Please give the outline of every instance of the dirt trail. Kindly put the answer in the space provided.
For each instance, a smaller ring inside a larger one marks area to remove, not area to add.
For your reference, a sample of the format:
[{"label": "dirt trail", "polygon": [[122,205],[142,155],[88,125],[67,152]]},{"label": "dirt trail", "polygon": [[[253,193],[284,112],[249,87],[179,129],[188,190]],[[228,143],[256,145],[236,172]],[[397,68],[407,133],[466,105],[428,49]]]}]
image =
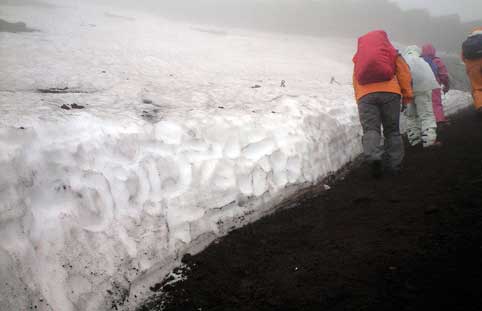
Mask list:
[{"label": "dirt trail", "polygon": [[[300,207],[282,211],[232,233],[201,253],[187,259],[191,270],[186,281],[165,289],[171,302],[165,310],[365,310],[478,310],[482,310],[482,120],[470,109],[452,118],[452,125],[442,133],[443,147],[431,150],[408,149],[406,156],[405,167],[401,176],[374,180],[370,178],[368,168],[364,166],[355,169],[332,189],[304,202]],[[140,310],[158,310],[160,305],[159,301],[144,305]]]}]

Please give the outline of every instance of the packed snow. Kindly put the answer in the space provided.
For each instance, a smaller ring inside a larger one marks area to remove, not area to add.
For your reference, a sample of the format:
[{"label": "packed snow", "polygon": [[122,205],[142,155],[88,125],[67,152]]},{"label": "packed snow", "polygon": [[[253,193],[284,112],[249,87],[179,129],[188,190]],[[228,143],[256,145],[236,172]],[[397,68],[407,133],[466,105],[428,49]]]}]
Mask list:
[{"label": "packed snow", "polygon": [[[150,286],[173,268],[184,254],[196,252],[226,233],[274,211],[279,203],[300,189],[315,184],[359,155],[361,131],[351,83],[353,40],[277,35],[178,23],[137,12],[114,12],[109,8],[77,7],[42,8],[4,6],[0,7],[0,18],[11,22],[22,21],[38,32],[16,34],[0,32],[0,172],[0,310],[106,310],[114,307],[132,309],[145,298]],[[450,112],[470,104],[469,96],[452,91],[446,99]],[[460,98],[468,98],[459,108]]]}]

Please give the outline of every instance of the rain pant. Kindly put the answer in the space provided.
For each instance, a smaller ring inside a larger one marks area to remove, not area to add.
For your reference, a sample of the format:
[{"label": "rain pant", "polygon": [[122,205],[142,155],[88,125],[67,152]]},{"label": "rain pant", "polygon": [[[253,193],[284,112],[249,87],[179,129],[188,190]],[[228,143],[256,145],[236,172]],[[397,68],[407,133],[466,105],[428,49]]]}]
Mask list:
[{"label": "rain pant", "polygon": [[436,123],[442,122],[446,122],[448,120],[447,119],[445,115],[442,100],[442,90],[443,89],[440,88],[432,90],[432,105],[433,111],[436,121]]},{"label": "rain pant", "polygon": [[[471,83],[473,100],[474,100],[474,105],[477,110],[482,112],[482,59],[469,60],[465,59],[462,55],[462,58],[466,66],[466,71]],[[482,34],[482,27],[478,27],[471,32],[470,36]]]},{"label": "rain pant", "polygon": [[[449,76],[448,71],[444,63],[440,58],[436,56],[436,50],[432,44],[425,44],[422,49],[422,56],[426,61],[431,62],[436,67],[434,72],[436,79],[439,84],[443,86],[444,93],[448,92],[450,88]],[[435,117],[437,122],[443,122],[447,121],[444,112],[442,102],[442,90],[440,87],[432,90],[432,104]]]},{"label": "rain pant", "polygon": [[440,87],[430,66],[427,62],[420,57],[421,51],[417,46],[411,46],[406,49],[404,55],[405,59],[410,67],[413,79],[414,101],[413,105],[409,105],[405,111],[405,115],[407,119],[407,134],[409,142],[412,146],[422,143],[423,147],[428,147],[434,144],[437,138],[436,130],[437,126],[432,103],[432,91]]},{"label": "rain pant", "polygon": [[[404,148],[399,129],[401,94],[382,92],[377,92],[371,93],[361,98],[358,103],[359,116],[363,131],[363,135],[362,142],[364,154],[368,162],[382,161],[385,168],[390,171],[395,172],[400,170],[404,154]],[[381,127],[383,127],[384,142],[381,146]]]},{"label": "rain pant", "polygon": [[414,103],[408,106],[405,112],[407,123],[407,135],[410,145],[414,146],[422,142],[422,147],[428,147],[434,144],[437,138],[437,131],[436,133],[437,126],[433,111],[432,100],[432,91],[426,91],[424,92],[418,92],[414,93]]}]

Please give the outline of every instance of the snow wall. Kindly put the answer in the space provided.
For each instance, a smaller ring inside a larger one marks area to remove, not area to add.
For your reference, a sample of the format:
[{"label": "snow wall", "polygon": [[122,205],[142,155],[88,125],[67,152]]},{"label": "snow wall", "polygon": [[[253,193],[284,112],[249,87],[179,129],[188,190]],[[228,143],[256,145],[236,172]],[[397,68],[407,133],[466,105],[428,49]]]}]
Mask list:
[{"label": "snow wall", "polygon": [[[20,19],[41,32],[22,34],[0,33],[2,44],[0,64],[5,72],[0,83],[0,310],[83,310],[133,309],[145,297],[149,287],[176,265],[185,253],[199,251],[218,237],[274,211],[276,205],[299,190],[316,183],[360,154],[360,127],[350,82],[353,45],[338,40],[256,34],[237,31],[227,32],[177,24],[147,17],[137,18],[104,12],[109,9],[61,8],[63,19],[51,8],[33,9],[26,7],[2,7],[0,18]],[[328,83],[334,74],[338,80]],[[279,86],[284,79],[287,87]],[[84,108],[75,109],[73,103]]]}]

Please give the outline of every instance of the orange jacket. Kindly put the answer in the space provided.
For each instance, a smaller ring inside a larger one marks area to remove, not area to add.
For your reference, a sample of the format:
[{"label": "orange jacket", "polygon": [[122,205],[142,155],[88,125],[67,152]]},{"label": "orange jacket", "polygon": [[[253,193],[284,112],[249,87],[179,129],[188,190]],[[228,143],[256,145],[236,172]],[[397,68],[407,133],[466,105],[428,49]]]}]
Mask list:
[{"label": "orange jacket", "polygon": [[467,74],[469,78],[471,85],[472,89],[472,93],[476,109],[482,109],[482,57],[481,59],[471,60],[464,60],[466,67]]},{"label": "orange jacket", "polygon": [[371,93],[382,92],[401,94],[404,103],[410,102],[413,98],[412,79],[409,67],[405,61],[401,56],[398,56],[396,62],[396,70],[395,75],[392,80],[364,85],[359,84],[355,77],[355,74],[353,74],[353,82],[355,93],[356,100],[359,101],[363,97]]},{"label": "orange jacket", "polygon": [[[482,59],[469,60],[464,58],[462,52],[462,59],[466,65],[466,69],[468,77],[469,77],[472,89],[472,93],[474,101],[475,109],[482,109]],[[482,27],[477,27],[470,33],[472,34],[482,31]]]}]

